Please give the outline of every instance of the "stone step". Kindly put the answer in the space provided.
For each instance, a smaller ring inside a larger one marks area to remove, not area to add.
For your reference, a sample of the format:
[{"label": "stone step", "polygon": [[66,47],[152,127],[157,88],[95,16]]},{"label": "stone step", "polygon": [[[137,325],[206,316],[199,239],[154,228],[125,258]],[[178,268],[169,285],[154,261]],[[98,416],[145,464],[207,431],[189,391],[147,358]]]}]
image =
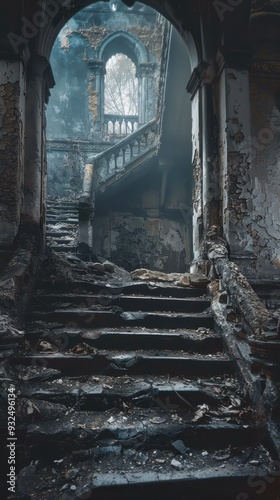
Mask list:
[{"label": "stone step", "polygon": [[55,234],[50,233],[50,234],[46,236],[47,241],[52,241],[57,244],[62,244],[73,243],[75,239],[75,237],[74,236],[70,237],[64,236],[58,236]]},{"label": "stone step", "polygon": [[47,239],[49,237],[55,238],[64,237],[68,237],[70,232],[74,232],[73,230],[69,231],[69,227],[68,229],[62,230],[48,230],[46,231],[46,235]]},{"label": "stone step", "polygon": [[[119,408],[122,412],[127,404],[131,408],[139,407],[144,408],[165,408],[171,410],[181,408],[184,412],[184,418],[189,421],[195,418],[197,405],[208,404],[206,420],[214,417],[223,419],[223,412],[217,408],[221,405],[228,407],[231,403],[231,396],[236,400],[235,394],[238,388],[234,379],[228,379],[226,383],[231,384],[231,390],[223,386],[221,380],[212,377],[210,386],[209,378],[199,381],[155,376],[151,377],[142,376],[129,376],[112,377],[106,376],[94,377],[82,377],[78,379],[66,377],[48,381],[36,381],[20,388],[21,397],[36,400],[41,400],[64,405],[68,408],[76,407],[81,411],[104,411],[114,408]],[[232,421],[238,418],[238,413],[242,408],[236,409],[227,414],[231,416]],[[18,373],[21,369],[25,367],[19,366]]]},{"label": "stone step", "polygon": [[55,244],[51,245],[53,251],[59,253],[74,253],[76,250],[76,246],[70,245],[53,245]]},{"label": "stone step", "polygon": [[[234,456],[230,455],[227,448],[211,451],[206,457],[201,450],[178,456],[171,451],[156,448],[142,451],[122,447],[109,440],[87,454],[84,450],[74,452],[69,460],[62,459],[41,464],[33,463],[29,468],[22,471],[18,476],[19,492],[24,495],[18,498],[31,498],[35,490],[41,499],[64,500],[75,498],[94,500],[132,500],[153,500],[157,499],[168,500],[172,497],[177,500],[200,500],[204,499],[227,500],[277,500],[280,487],[279,475],[268,475],[268,469],[274,469],[260,447],[255,449],[255,455],[261,458],[257,466],[245,459],[249,451],[244,447]],[[254,495],[257,487],[260,491],[260,486],[265,489],[264,494]],[[223,456],[228,458],[221,460]]]},{"label": "stone step", "polygon": [[[92,495],[85,497],[79,497],[100,500],[106,500],[110,498],[117,500],[144,500],[153,500],[157,498],[168,500],[172,497],[181,500],[191,499],[196,500],[206,499],[225,500],[247,500],[252,499],[252,478],[258,486],[267,484],[265,480],[266,476],[266,466],[255,467],[250,465],[243,469],[240,464],[231,466],[222,465],[226,468],[220,470],[221,465],[193,467],[189,471],[188,466],[189,459],[185,459],[182,471],[171,470],[163,472],[163,467],[153,467],[141,473],[141,467],[132,465],[132,470],[125,467],[118,471],[112,471],[108,474],[93,470],[89,481],[84,480],[84,486],[77,489],[78,495],[92,491]],[[280,480],[272,478],[274,484],[267,485],[266,492],[269,496],[259,496],[257,500],[279,500],[278,492],[280,488]],[[111,469],[109,459],[106,467]],[[138,464],[141,464],[141,454]],[[151,457],[150,464],[154,462]],[[170,469],[172,469],[171,460],[170,461]]]},{"label": "stone step", "polygon": [[47,224],[53,222],[67,222],[67,224],[76,223],[74,224],[78,223],[78,216],[69,216],[61,214],[57,214],[59,215],[47,215],[46,218],[46,222]]},{"label": "stone step", "polygon": [[181,330],[176,331],[164,330],[157,330],[140,328],[120,329],[99,329],[93,330],[69,328],[56,326],[56,328],[49,331],[49,324],[45,324],[39,323],[32,323],[26,327],[26,339],[33,343],[37,343],[40,338],[54,344],[56,346],[67,346],[67,348],[71,348],[80,343],[100,349],[105,349],[109,347],[115,349],[131,350],[131,346],[136,349],[157,349],[159,345],[163,349],[168,349],[183,350],[191,352],[212,354],[218,351],[223,351],[223,345],[221,336],[208,329],[200,328],[197,330]]},{"label": "stone step", "polygon": [[125,310],[132,311],[159,311],[186,312],[200,313],[209,308],[211,304],[210,300],[198,297],[196,298],[189,297],[183,298],[140,296],[136,296],[121,294],[122,295],[97,294],[93,295],[79,294],[66,295],[58,294],[43,294],[33,299],[33,310],[45,309],[45,311],[59,307],[63,307],[71,308],[75,305],[87,307],[100,306],[117,306]]},{"label": "stone step", "polygon": [[112,311],[102,310],[95,311],[86,307],[85,308],[65,309],[57,309],[49,312],[33,311],[27,318],[27,320],[41,321],[45,323],[59,323],[67,326],[99,328],[127,326],[141,326],[147,328],[168,328],[173,329],[177,328],[192,329],[196,329],[200,327],[214,329],[214,320],[212,316],[206,313],[174,313],[152,312],[143,312],[133,311],[116,313]]},{"label": "stone step", "polygon": [[78,200],[68,201],[57,201],[47,200],[47,209],[51,207],[56,207],[58,208],[63,207],[70,208],[75,207],[77,206],[79,201]]},{"label": "stone step", "polygon": [[153,284],[138,282],[134,282],[123,285],[109,285],[105,283],[94,283],[87,281],[76,281],[54,280],[43,280],[38,285],[37,292],[39,296],[43,293],[50,293],[54,292],[55,294],[80,293],[90,292],[94,294],[97,293],[109,295],[127,294],[143,295],[169,297],[173,298],[202,297],[206,294],[206,288],[188,286],[190,287],[180,287],[168,285],[164,285],[162,286]]},{"label": "stone step", "polygon": [[76,234],[72,232],[71,236],[70,234],[69,236],[69,231],[65,231],[64,233],[54,232],[50,231],[46,236],[47,240],[50,241],[50,240],[53,241],[57,242],[66,243],[64,242],[70,243],[76,239]]},{"label": "stone step", "polygon": [[29,355],[19,356],[13,361],[15,365],[22,364],[36,366],[46,366],[49,368],[60,370],[63,375],[70,376],[78,376],[94,374],[103,374],[115,376],[126,374],[153,374],[158,375],[167,374],[177,376],[195,376],[193,375],[204,376],[231,375],[233,372],[233,363],[226,357],[219,353],[212,355],[195,355],[179,351],[125,351],[103,351],[101,350],[91,355],[84,355],[68,353],[57,353],[53,354],[45,353],[33,353]]},{"label": "stone step", "polygon": [[47,214],[58,214],[58,215],[62,213],[64,214],[69,213],[77,213],[78,210],[76,205],[66,206],[49,206],[48,204],[47,209]]},{"label": "stone step", "polygon": [[29,459],[39,459],[43,457],[50,459],[58,459],[74,451],[94,449],[108,443],[108,439],[116,445],[126,448],[136,447],[142,451],[160,446],[161,449],[172,450],[172,443],[181,439],[189,450],[218,450],[231,446],[244,448],[249,445],[254,446],[259,444],[258,428],[252,425],[237,424],[217,421],[209,423],[189,422],[184,421],[178,414],[164,411],[160,409],[143,410],[135,409],[120,413],[117,409],[103,412],[90,412],[80,411],[56,419],[22,426],[18,430],[18,438],[21,442],[25,441],[29,454]]}]

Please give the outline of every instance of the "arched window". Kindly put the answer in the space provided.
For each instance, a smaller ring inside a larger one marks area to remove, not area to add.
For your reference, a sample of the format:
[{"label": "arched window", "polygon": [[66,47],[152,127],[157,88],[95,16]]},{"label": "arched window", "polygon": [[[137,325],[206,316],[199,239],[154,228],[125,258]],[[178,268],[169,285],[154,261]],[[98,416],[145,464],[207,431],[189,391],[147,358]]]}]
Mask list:
[{"label": "arched window", "polygon": [[138,111],[139,105],[138,101],[139,97],[138,90],[138,79],[136,76],[136,66],[129,57],[122,53],[118,53],[110,58],[107,62],[104,83],[104,119],[107,126],[107,131],[109,135],[124,136],[134,131],[138,122]]},{"label": "arched window", "polygon": [[130,58],[121,53],[113,56],[107,61],[105,79],[105,114],[128,115],[138,115],[138,78],[136,78],[136,69],[135,65]]}]

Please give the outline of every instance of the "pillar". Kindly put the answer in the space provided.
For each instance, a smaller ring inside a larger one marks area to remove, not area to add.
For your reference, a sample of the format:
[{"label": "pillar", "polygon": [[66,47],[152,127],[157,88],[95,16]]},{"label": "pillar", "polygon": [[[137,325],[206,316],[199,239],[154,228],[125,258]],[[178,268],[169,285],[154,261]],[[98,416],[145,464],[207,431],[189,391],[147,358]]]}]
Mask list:
[{"label": "pillar", "polygon": [[103,60],[94,59],[90,59],[88,62],[89,73],[88,94],[88,98],[89,120],[90,124],[89,139],[97,141],[97,142],[102,140],[104,120],[104,82],[105,68]]},{"label": "pillar", "polygon": [[237,263],[245,274],[250,274],[250,270],[254,267],[255,257],[253,253],[253,241],[248,232],[248,227],[252,205],[251,192],[252,188],[251,169],[251,157],[250,100],[248,70],[249,58],[246,52],[225,50],[218,53],[217,60],[219,67],[219,89],[220,129],[219,133],[222,193],[222,213],[224,233],[229,245],[231,259]]},{"label": "pillar", "polygon": [[44,234],[44,227],[46,195],[46,163],[45,152],[46,148],[45,139],[45,104],[49,95],[48,88],[54,85],[52,74],[48,61],[44,57],[38,56],[33,56],[28,65],[27,71],[26,94],[26,118],[25,153],[24,192],[24,203],[22,217],[22,228],[39,235],[43,240]]},{"label": "pillar", "polygon": [[2,60],[0,63],[0,181],[0,247],[3,248],[11,247],[18,232],[20,221],[20,215],[23,199],[23,185],[24,151],[25,111],[25,73],[22,61],[6,61]]},{"label": "pillar", "polygon": [[204,238],[212,225],[220,226],[220,196],[219,167],[217,159],[217,120],[214,108],[214,98],[213,81],[215,74],[214,68],[203,60],[194,70],[187,86],[187,91],[191,94],[192,110],[192,138],[193,150],[192,155],[193,177],[193,251],[194,259],[191,265],[191,272],[202,272],[207,273],[208,260],[206,255],[203,254],[203,244]]},{"label": "pillar", "polygon": [[145,63],[139,63],[136,75],[138,79],[139,96],[138,109],[139,121],[139,125],[143,125],[155,117],[156,113],[155,95],[154,84],[154,78],[155,64],[150,62]]}]

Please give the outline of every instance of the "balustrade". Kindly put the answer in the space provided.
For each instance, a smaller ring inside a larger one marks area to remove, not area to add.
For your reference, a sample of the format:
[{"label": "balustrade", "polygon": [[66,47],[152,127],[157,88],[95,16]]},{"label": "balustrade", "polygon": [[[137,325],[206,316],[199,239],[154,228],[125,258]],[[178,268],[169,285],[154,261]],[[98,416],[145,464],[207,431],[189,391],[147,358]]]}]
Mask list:
[{"label": "balustrade", "polygon": [[139,119],[138,115],[122,115],[104,114],[103,138],[107,136],[109,140],[118,139],[125,137],[130,134],[131,134],[137,130],[138,126]]},{"label": "balustrade", "polygon": [[[158,136],[157,133],[157,123],[155,118],[149,122],[136,130],[131,134],[121,140],[115,145],[111,147],[99,155],[95,157],[94,162],[96,177],[96,187],[104,182],[111,177],[126,170],[126,166],[134,159],[141,156],[145,152],[153,148],[157,143]],[[105,115],[109,117],[114,115]],[[136,121],[133,126],[138,123]]]}]

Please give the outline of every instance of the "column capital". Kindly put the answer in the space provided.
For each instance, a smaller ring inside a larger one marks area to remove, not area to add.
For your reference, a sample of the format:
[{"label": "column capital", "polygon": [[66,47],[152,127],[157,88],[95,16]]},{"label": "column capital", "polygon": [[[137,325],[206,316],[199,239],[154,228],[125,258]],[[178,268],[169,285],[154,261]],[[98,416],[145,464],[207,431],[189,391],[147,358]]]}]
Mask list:
[{"label": "column capital", "polygon": [[250,62],[252,55],[249,51],[245,50],[239,50],[227,48],[223,46],[218,49],[216,56],[216,61],[218,68],[218,74],[220,74],[225,67],[241,70],[248,70]]},{"label": "column capital", "polygon": [[55,82],[51,66],[49,61],[44,57],[36,54],[31,57],[28,62],[27,71],[27,78],[41,77],[44,78],[45,84],[45,97],[46,103],[48,103],[48,99],[50,95],[50,89],[55,86]]},{"label": "column capital", "polygon": [[216,69],[213,64],[202,60],[194,69],[188,83],[186,88],[188,93],[190,93],[192,98],[193,98],[198,89],[203,85],[210,85],[213,81],[216,75]]},{"label": "column capital", "polygon": [[106,72],[104,61],[99,59],[94,59],[92,58],[88,60],[88,66],[91,71],[97,73],[101,74],[105,74]]},{"label": "column capital", "polygon": [[136,77],[140,78],[145,76],[149,76],[152,75],[155,69],[156,65],[156,63],[151,62],[148,62],[144,63],[140,63],[137,68]]}]

